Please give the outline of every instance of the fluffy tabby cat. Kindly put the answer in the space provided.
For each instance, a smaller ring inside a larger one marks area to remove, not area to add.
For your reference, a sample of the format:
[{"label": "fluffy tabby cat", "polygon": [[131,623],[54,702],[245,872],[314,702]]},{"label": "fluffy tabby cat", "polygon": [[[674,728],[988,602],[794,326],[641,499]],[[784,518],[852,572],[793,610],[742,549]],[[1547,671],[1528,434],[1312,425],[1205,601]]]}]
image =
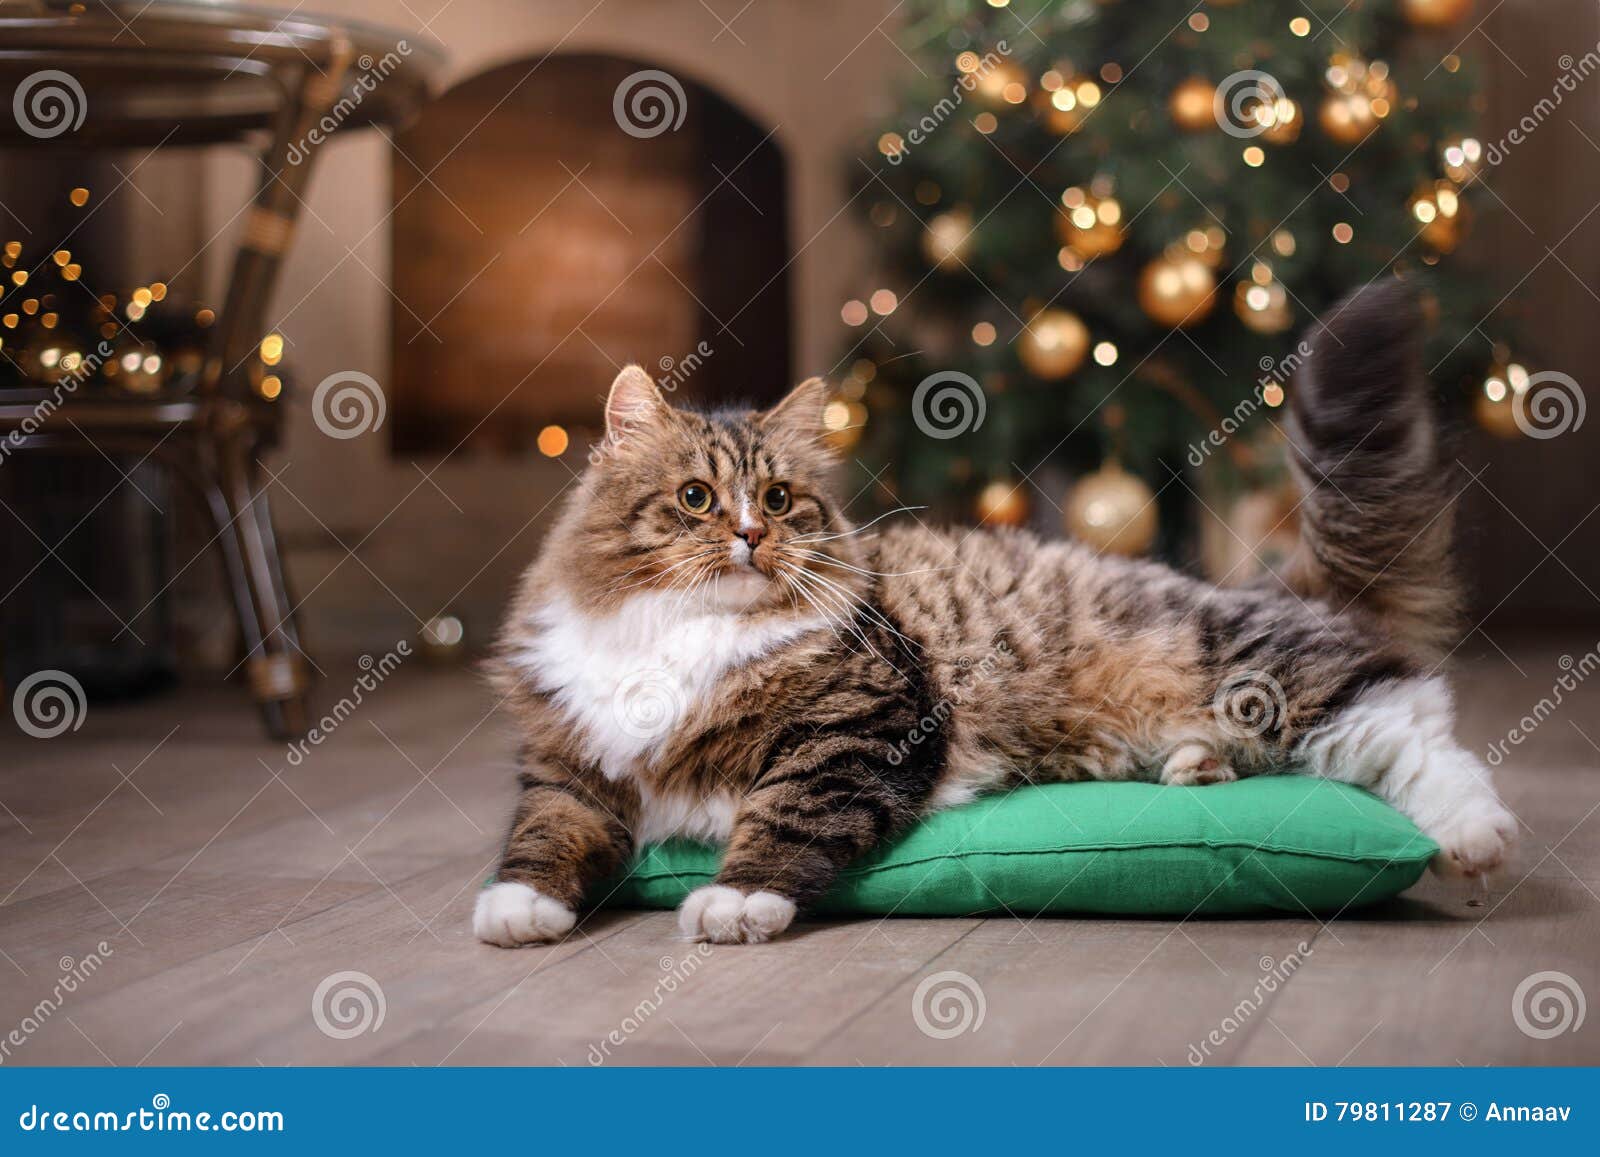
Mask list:
[{"label": "fluffy tabby cat", "polygon": [[1284,769],[1348,781],[1379,793],[1441,845],[1435,868],[1476,876],[1499,865],[1516,828],[1479,761],[1453,740],[1451,695],[1436,672],[1449,647],[1457,601],[1450,565],[1451,513],[1427,384],[1418,366],[1419,313],[1407,290],[1392,282],[1354,295],[1321,328],[1292,392],[1292,465],[1304,488],[1302,550],[1285,578],[1224,590],[1168,569],[1014,531],[933,530],[918,523],[852,527],[821,438],[825,385],[809,380],[769,411],[700,413],[669,407],[643,370],[629,366],[615,380],[607,404],[607,436],[526,576],[505,626],[493,677],[521,726],[521,791],[496,881],[477,898],[477,937],[505,947],[562,937],[597,882],[626,862],[637,845],[678,833],[726,845],[719,877],[683,902],[679,923],[686,936],[720,942],[760,942],[781,933],[847,864],[930,812],[1025,782],[1133,778],[1195,786]]}]

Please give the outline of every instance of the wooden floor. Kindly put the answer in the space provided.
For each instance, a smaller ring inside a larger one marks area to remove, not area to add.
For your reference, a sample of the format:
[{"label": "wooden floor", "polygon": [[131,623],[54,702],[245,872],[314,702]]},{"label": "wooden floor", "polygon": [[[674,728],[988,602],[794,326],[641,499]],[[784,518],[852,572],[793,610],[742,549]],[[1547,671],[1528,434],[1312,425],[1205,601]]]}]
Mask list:
[{"label": "wooden floor", "polygon": [[[1427,879],[1401,901],[1321,925],[1315,920],[902,919],[804,923],[778,944],[700,950],[676,939],[671,914],[598,912],[563,945],[506,952],[473,942],[467,927],[473,894],[490,867],[512,792],[508,727],[467,672],[433,672],[412,659],[304,759],[262,738],[240,688],[199,687],[139,705],[91,708],[81,731],[46,741],[0,731],[0,1054],[5,1064],[885,1064],[1559,1064],[1600,1062],[1600,1008],[1577,1029],[1541,1039],[1519,1028],[1512,1001],[1526,978],[1600,997],[1600,677],[1577,691],[1507,761],[1501,785],[1525,829],[1513,866],[1486,893]],[[1480,752],[1552,691],[1563,652],[1579,658],[1593,640],[1508,642],[1472,638],[1459,677],[1465,740]],[[354,663],[325,663],[324,703],[332,705],[361,674]]]}]

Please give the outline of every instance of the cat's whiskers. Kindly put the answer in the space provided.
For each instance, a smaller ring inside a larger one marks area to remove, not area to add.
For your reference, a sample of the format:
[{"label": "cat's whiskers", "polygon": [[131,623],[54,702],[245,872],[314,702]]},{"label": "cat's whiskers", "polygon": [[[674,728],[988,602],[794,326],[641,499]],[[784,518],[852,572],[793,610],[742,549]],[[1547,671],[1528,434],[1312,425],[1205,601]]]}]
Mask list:
[{"label": "cat's whiskers", "polygon": [[835,539],[850,537],[860,534],[882,520],[896,514],[911,512],[926,509],[926,506],[905,506],[888,511],[861,525],[850,530],[836,533],[826,534],[819,532],[799,536],[793,541],[806,542],[829,541]]},{"label": "cat's whiskers", "polygon": [[802,582],[805,572],[779,563],[780,575],[794,598],[804,598],[808,605],[824,618],[830,631],[841,645],[854,654],[860,654],[861,650],[853,645],[845,635],[850,634],[860,638],[864,646],[876,656],[876,651],[857,628],[834,606],[832,599],[823,592],[810,589]]},{"label": "cat's whiskers", "polygon": [[800,567],[806,577],[828,589],[871,621],[892,635],[910,650],[921,650],[920,645],[906,636],[880,612],[860,595],[833,579],[808,568]]},{"label": "cat's whiskers", "polygon": [[[721,552],[721,547],[713,547],[706,550],[694,553],[663,569],[656,572],[637,582],[613,589],[611,593],[618,594],[655,583],[682,567],[699,561]],[[668,590],[672,589],[673,583],[669,583],[664,589]],[[635,568],[630,574],[644,567]]]},{"label": "cat's whiskers", "polygon": [[957,569],[955,564],[941,567],[933,567],[901,572],[881,572],[857,566],[821,552],[802,548],[794,548],[793,553],[824,564],[839,567],[867,577],[880,578],[895,578]]},{"label": "cat's whiskers", "polygon": [[879,651],[855,621],[858,614],[884,629],[910,647],[916,645],[903,635],[857,595],[804,568],[790,565],[788,569],[791,576],[805,591],[809,601],[821,611],[833,610],[844,629],[858,639],[869,652],[904,677],[904,673],[886,656]]}]

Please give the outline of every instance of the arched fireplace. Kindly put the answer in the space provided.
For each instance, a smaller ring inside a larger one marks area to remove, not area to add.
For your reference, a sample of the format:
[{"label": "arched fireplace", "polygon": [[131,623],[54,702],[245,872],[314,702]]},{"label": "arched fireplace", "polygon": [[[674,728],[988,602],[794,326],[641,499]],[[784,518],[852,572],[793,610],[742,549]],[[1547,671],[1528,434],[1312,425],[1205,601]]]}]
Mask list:
[{"label": "arched fireplace", "polygon": [[443,453],[457,447],[517,452],[533,445],[544,426],[595,428],[605,388],[621,363],[639,361],[682,398],[701,403],[774,398],[791,383],[788,177],[779,135],[686,74],[611,55],[573,54],[502,64],[458,83],[430,106],[393,149],[392,438],[398,453]]}]

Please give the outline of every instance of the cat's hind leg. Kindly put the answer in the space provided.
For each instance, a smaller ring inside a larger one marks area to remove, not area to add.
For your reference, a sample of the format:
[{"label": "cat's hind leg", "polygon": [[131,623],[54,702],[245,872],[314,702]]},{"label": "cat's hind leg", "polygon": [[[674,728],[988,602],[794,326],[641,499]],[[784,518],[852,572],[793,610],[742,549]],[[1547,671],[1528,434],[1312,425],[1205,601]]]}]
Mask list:
[{"label": "cat's hind leg", "polygon": [[1308,735],[1296,750],[1307,772],[1368,788],[1409,816],[1441,849],[1431,865],[1439,873],[1475,877],[1491,872],[1502,865],[1516,834],[1516,820],[1499,800],[1486,766],[1454,740],[1451,698],[1442,680],[1431,678],[1399,679],[1375,686]]}]

